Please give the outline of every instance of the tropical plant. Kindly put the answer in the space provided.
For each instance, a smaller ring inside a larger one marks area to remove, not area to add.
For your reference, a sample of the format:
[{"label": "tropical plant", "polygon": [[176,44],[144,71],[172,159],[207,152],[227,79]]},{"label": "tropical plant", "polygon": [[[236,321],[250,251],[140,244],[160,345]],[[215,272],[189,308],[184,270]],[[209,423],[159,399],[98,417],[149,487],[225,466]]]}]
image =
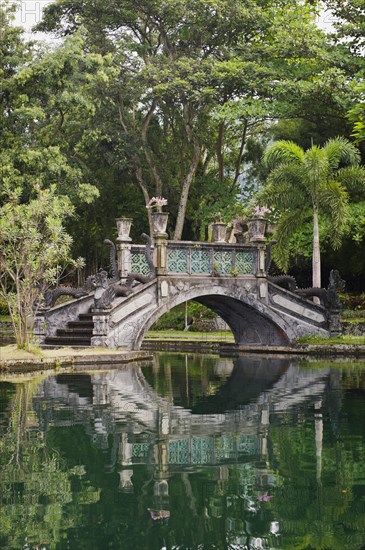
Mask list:
[{"label": "tropical plant", "polygon": [[41,190],[38,186],[35,190],[36,196],[28,203],[21,203],[21,189],[8,190],[4,203],[0,208],[0,298],[6,301],[9,311],[18,348],[30,349],[32,344],[32,336],[35,319],[35,315],[40,303],[40,295],[49,285],[57,282],[61,273],[63,265],[73,263],[76,268],[83,265],[81,258],[78,262],[72,262],[70,255],[70,250],[72,239],[66,232],[63,225],[64,221],[72,214],[73,208],[68,198],[63,196],[56,196],[54,188],[47,190]]},{"label": "tropical plant", "polygon": [[287,270],[290,254],[289,241],[295,230],[299,229],[308,219],[312,218],[313,230],[313,248],[312,265],[313,287],[321,287],[319,216],[323,214],[331,222],[331,243],[334,249],[339,246],[345,229],[349,210],[349,193],[365,194],[365,169],[359,165],[360,155],[355,146],[343,137],[328,140],[322,148],[314,145],[305,151],[292,141],[278,141],[269,146],[265,151],[263,159],[269,170],[267,184],[259,194],[259,200],[275,208],[278,218],[276,233],[277,244],[274,257],[280,268]]}]

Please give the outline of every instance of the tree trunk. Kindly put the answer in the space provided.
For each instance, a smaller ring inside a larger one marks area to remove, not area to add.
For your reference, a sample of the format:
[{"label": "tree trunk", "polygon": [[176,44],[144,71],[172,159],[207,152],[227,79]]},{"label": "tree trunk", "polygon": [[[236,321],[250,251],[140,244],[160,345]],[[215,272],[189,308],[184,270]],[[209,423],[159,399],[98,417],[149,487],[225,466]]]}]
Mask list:
[{"label": "tree trunk", "polygon": [[203,149],[203,148],[199,145],[193,130],[191,109],[189,104],[185,103],[183,106],[183,117],[184,127],[186,134],[187,142],[193,146],[193,154],[188,171],[183,181],[174,233],[173,240],[181,240],[185,218],[186,211],[190,187],[196,172]]},{"label": "tree trunk", "polygon": [[163,187],[163,183],[155,163],[152,156],[148,143],[147,135],[152,116],[156,108],[158,100],[154,99],[147,114],[144,120],[141,133],[141,138],[143,146],[144,153],[148,164],[155,181],[156,189],[156,196],[162,196]]},{"label": "tree trunk", "polygon": [[[150,199],[146,183],[143,177],[143,171],[140,156],[136,154],[133,157],[135,176],[142,192],[146,206]],[[150,121],[156,107],[156,103],[154,99],[145,118],[141,133],[141,138],[146,158],[151,168],[152,159],[149,154],[147,142],[147,134]],[[131,137],[126,122],[124,112],[124,101],[122,95],[120,94],[118,99],[119,121],[125,135]],[[147,208],[147,212],[151,238],[153,235],[153,228],[151,210]],[[159,185],[161,182],[157,173],[157,168],[155,172],[152,170],[156,182],[157,194],[161,194],[161,190],[159,189]]]},{"label": "tree trunk", "polygon": [[[143,194],[145,201],[146,206],[149,201],[149,195],[148,190],[143,177],[143,173],[141,164],[140,160],[137,156],[134,158],[135,164],[135,175],[138,183]],[[147,212],[149,224],[149,230],[151,238],[153,239],[153,224],[152,220],[151,209],[147,208]]]},{"label": "tree trunk", "polygon": [[240,148],[236,164],[235,176],[234,180],[234,184],[236,184],[241,173],[241,166],[243,155],[244,148],[246,141],[248,123],[246,119],[244,121],[242,133],[241,140]]},{"label": "tree trunk", "polygon": [[187,174],[184,179],[181,193],[176,222],[173,239],[176,240],[181,240],[185,218],[186,211],[190,187],[196,172],[199,162],[202,149],[198,144],[195,144],[194,147],[193,159],[192,159],[189,170]]},{"label": "tree trunk", "polygon": [[217,142],[216,147],[216,152],[218,164],[219,181],[222,182],[224,178],[224,158],[223,149],[224,127],[224,122],[219,123],[219,129]]},{"label": "tree trunk", "polygon": [[320,249],[319,237],[318,214],[318,206],[314,204],[313,209],[313,248],[312,271],[312,283],[313,287],[321,288],[321,272]]}]

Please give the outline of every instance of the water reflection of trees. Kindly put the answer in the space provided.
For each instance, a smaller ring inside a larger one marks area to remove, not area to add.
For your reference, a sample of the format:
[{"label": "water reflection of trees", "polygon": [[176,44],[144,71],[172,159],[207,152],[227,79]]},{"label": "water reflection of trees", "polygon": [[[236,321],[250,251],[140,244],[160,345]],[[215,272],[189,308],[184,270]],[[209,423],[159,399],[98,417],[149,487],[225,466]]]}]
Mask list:
[{"label": "water reflection of trees", "polygon": [[[280,548],[311,550],[341,550],[349,548],[356,550],[364,549],[365,533],[365,510],[364,506],[365,488],[364,466],[365,462],[365,441],[363,427],[361,437],[355,435],[351,424],[359,414],[359,407],[364,409],[364,399],[356,400],[342,392],[342,410],[341,419],[333,417],[333,394],[328,394],[323,402],[317,402],[313,410],[313,415],[307,410],[300,412],[290,412],[282,415],[279,425],[270,427],[270,441],[271,447],[270,462],[282,479],[282,483],[275,491],[275,497],[272,502],[272,509],[280,523]],[[353,406],[358,409],[353,419],[349,413]],[[344,380],[348,379],[348,373],[344,373]]]},{"label": "water reflection of trees", "polygon": [[[55,544],[62,538],[62,534],[77,521],[76,517],[65,512],[65,506],[73,501],[72,482],[74,478],[82,478],[85,474],[83,466],[67,469],[66,465],[59,455],[47,447],[45,436],[38,428],[38,422],[32,408],[32,400],[38,389],[40,379],[25,383],[17,383],[8,401],[8,422],[2,425],[2,436],[0,440],[0,458],[1,480],[0,507],[0,548],[55,548]],[[89,494],[85,501],[92,502],[97,498],[97,493]]]}]

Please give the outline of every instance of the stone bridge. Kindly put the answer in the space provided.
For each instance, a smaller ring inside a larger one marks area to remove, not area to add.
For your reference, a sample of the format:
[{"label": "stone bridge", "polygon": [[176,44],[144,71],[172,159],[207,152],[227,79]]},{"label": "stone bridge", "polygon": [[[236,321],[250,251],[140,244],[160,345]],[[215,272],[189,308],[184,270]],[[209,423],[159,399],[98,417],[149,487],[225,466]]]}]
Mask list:
[{"label": "stone bridge", "polygon": [[[94,306],[94,293],[40,313],[36,327],[36,337],[41,344],[64,345],[68,336],[67,344],[88,345],[137,350],[141,347],[145,334],[160,317],[179,304],[192,300],[203,304],[218,314],[229,325],[238,346],[288,346],[299,336],[307,334],[330,336],[330,317],[327,309],[303,298],[271,282],[265,270],[265,242],[262,237],[253,237],[248,244],[231,244],[224,242],[200,242],[168,241],[165,232],[154,234],[154,261],[157,273],[146,283],[134,286],[130,296],[115,298],[108,308],[100,309]],[[118,234],[118,270],[123,282],[130,271],[149,275],[149,267],[146,259],[144,246],[131,244],[129,237]],[[81,339],[81,332],[88,333],[88,341]]]}]

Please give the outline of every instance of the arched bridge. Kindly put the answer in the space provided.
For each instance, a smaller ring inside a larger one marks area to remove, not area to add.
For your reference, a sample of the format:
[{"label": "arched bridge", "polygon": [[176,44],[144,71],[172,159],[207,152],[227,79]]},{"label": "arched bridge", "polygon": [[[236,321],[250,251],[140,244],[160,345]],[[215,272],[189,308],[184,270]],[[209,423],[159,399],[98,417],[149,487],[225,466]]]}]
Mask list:
[{"label": "arched bridge", "polygon": [[[128,296],[115,297],[107,307],[95,307],[96,302],[94,293],[42,312],[38,317],[36,336],[39,342],[55,345],[65,344],[65,338],[77,345],[85,344],[133,350],[139,350],[146,333],[157,319],[176,306],[188,300],[194,300],[206,306],[220,315],[232,330],[236,344],[244,346],[287,346],[299,336],[307,334],[330,335],[331,318],[326,308],[304,299],[297,294],[274,284],[265,272],[265,244],[261,239],[245,245],[221,242],[205,243],[168,241],[165,234],[155,235],[154,255],[156,271],[146,283],[136,285]],[[123,281],[131,271],[149,275],[143,246],[118,239],[118,267]],[[81,335],[88,333],[88,342],[82,339]]]}]

